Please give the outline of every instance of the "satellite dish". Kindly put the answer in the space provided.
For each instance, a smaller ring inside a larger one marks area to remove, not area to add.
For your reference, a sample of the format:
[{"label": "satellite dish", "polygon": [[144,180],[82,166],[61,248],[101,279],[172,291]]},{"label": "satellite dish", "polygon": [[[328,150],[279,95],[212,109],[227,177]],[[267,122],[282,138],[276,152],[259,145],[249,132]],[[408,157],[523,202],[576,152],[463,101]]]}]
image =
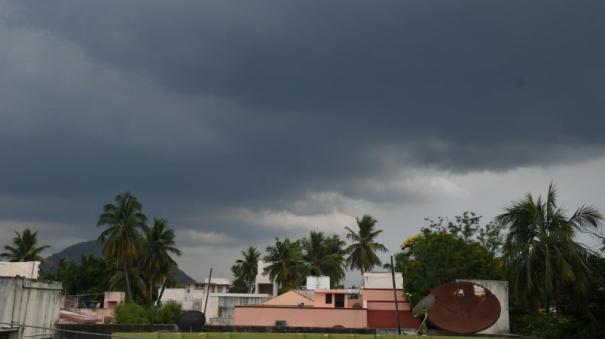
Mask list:
[{"label": "satellite dish", "polygon": [[206,320],[204,313],[198,311],[192,310],[184,311],[179,318],[177,322],[177,326],[180,332],[198,332],[202,331],[204,325]]},{"label": "satellite dish", "polygon": [[430,294],[435,298],[432,305],[428,307],[428,317],[434,325],[444,330],[460,334],[470,334],[482,331],[490,327],[497,321],[500,316],[501,309],[499,301],[493,293],[483,286],[469,282],[452,282],[440,286],[432,290]]},{"label": "satellite dish", "polygon": [[413,308],[413,315],[416,317],[421,314],[423,314],[427,312],[429,308],[433,305],[435,301],[435,297],[433,294],[429,294],[429,295],[420,300]]}]

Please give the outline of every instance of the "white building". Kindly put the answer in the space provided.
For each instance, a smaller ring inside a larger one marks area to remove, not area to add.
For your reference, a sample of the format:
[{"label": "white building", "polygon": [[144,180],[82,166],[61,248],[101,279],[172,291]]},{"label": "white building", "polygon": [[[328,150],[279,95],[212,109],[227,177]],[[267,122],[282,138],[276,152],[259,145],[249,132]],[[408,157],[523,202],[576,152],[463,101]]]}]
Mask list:
[{"label": "white building", "polygon": [[[393,287],[392,275],[391,272],[368,272],[363,274],[363,288],[370,289],[392,289]],[[403,278],[402,273],[395,272],[395,284],[396,288],[403,288]]]},{"label": "white building", "polygon": [[205,291],[208,287],[210,293],[228,293],[231,285],[231,280],[224,278],[213,278],[210,280],[210,284],[208,284],[208,277],[202,282],[198,282],[188,285],[189,290],[203,290]]},{"label": "white building", "polygon": [[0,278],[0,338],[14,339],[31,338],[53,338],[53,333],[52,329],[59,316],[62,285],[60,282],[43,282],[21,277],[10,277],[4,276]]},{"label": "white building", "polygon": [[330,289],[330,277],[328,276],[307,276],[306,281],[306,287],[305,285],[306,290],[312,291],[318,289]]},{"label": "white building", "polygon": [[40,261],[18,262],[8,262],[0,261],[0,276],[9,277],[14,277],[18,276],[27,278],[32,279],[38,279]]},{"label": "white building", "polygon": [[255,294],[266,294],[273,297],[277,296],[278,289],[276,283],[270,279],[269,275],[264,275],[264,268],[268,265],[262,260],[258,260],[258,272],[255,281]]},{"label": "white building", "polygon": [[[214,325],[229,325],[233,324],[233,316],[234,306],[256,304],[261,304],[270,298],[270,295],[264,294],[228,293],[228,285],[225,289],[225,280],[216,280],[218,284],[214,284],[215,280],[213,278],[211,281],[205,315],[208,323]],[[179,303],[183,310],[195,310],[204,312],[206,300],[206,294],[205,285],[198,285],[192,284],[185,288],[166,288],[161,299],[162,303],[173,301]]]}]

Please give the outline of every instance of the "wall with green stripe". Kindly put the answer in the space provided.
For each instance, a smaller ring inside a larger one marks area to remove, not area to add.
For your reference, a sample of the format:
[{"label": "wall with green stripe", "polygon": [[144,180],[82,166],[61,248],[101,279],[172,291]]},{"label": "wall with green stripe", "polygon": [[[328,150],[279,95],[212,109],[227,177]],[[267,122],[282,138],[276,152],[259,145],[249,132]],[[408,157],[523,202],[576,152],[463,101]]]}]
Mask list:
[{"label": "wall with green stripe", "polygon": [[215,332],[203,333],[168,333],[164,332],[146,333],[138,333],[128,332],[126,333],[113,333],[113,339],[206,339],[395,339],[399,338],[404,339],[462,339],[471,337],[451,336],[406,336],[355,334],[338,334],[302,333],[230,333]]}]

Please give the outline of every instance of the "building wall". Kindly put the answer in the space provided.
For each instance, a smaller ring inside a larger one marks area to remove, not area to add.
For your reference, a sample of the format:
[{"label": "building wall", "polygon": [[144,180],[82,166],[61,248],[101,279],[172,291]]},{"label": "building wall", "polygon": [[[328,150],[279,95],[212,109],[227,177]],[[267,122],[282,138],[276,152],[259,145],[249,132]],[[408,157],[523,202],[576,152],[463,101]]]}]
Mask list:
[{"label": "building wall", "polygon": [[[393,301],[394,297],[392,288],[390,289],[362,289],[362,299],[365,301]],[[404,293],[403,289],[397,289],[397,300],[407,301],[407,298]]]},{"label": "building wall", "polygon": [[[321,307],[336,308],[336,294],[340,294],[344,295],[344,307],[347,307],[348,303],[348,290],[342,290],[334,289],[332,290],[316,290],[314,296],[314,300],[313,305],[316,307]],[[326,297],[327,293],[332,295],[331,303],[327,304],[326,301]]]},{"label": "building wall", "polygon": [[306,290],[325,289],[329,289],[330,287],[330,277],[328,276],[307,276],[306,281]]},{"label": "building wall", "polygon": [[342,326],[348,328],[363,328],[367,327],[367,309],[346,309],[306,307],[280,307],[260,306],[256,307],[252,306],[240,306],[235,308],[235,319],[234,324],[240,326],[246,325],[253,326],[275,326],[277,321],[285,321],[287,327],[327,327]]},{"label": "building wall", "polygon": [[18,276],[27,278],[32,279],[38,279],[40,261],[18,262],[8,262],[0,261],[0,276],[5,277],[14,277]]},{"label": "building wall", "polygon": [[[257,275],[255,279],[255,294],[262,294],[267,293],[274,297],[277,296],[278,292],[277,284],[273,281],[272,281],[268,275],[263,274],[265,268],[267,265],[262,259],[258,261],[258,271]],[[265,289],[270,286],[270,291],[266,292]]]},{"label": "building wall", "polygon": [[[60,282],[42,282],[24,278],[4,277],[0,277],[0,322],[4,323],[23,324],[51,328],[58,319],[61,299],[61,292],[62,286]],[[22,327],[21,331],[11,334],[11,338],[43,338],[52,337],[51,331],[47,329],[38,329],[30,327]]]},{"label": "building wall", "polygon": [[[397,328],[397,320],[395,317],[395,310],[368,310],[368,327],[373,328],[391,328],[389,329]],[[411,311],[399,311],[399,319],[401,328],[413,329],[417,329],[419,327],[420,323],[413,315]]]},{"label": "building wall", "polygon": [[[363,277],[364,281],[363,288],[386,288],[393,289],[392,276],[390,272],[376,272],[374,273],[364,273]],[[403,288],[403,278],[402,273],[395,272],[395,284],[397,288]]]},{"label": "building wall", "polygon": [[[395,310],[395,305],[393,301],[368,301],[367,304],[367,309],[372,310]],[[398,307],[400,311],[407,311],[411,310],[410,304],[407,302],[403,301],[399,301],[398,303]]]},{"label": "building wall", "polygon": [[[269,295],[261,294],[231,293],[210,293],[208,297],[205,315],[209,324],[232,325],[233,311],[234,306],[239,305],[261,304],[269,299]],[[206,294],[204,290],[180,288],[165,289],[161,302],[174,301],[180,304],[183,310],[195,310],[203,312],[206,304]]]}]

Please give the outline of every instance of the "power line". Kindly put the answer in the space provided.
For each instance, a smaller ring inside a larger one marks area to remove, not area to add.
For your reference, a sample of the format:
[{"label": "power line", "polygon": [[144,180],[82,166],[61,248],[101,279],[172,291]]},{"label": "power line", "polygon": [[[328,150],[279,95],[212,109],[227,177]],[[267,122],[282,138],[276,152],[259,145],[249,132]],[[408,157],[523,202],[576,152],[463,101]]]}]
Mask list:
[{"label": "power line", "polygon": [[[59,332],[79,334],[93,335],[97,336],[106,337],[120,338],[127,339],[138,339],[140,338],[133,337],[123,336],[111,334],[82,331],[73,330],[61,329],[50,327],[38,326],[25,324],[13,323],[8,323],[0,322],[0,325],[6,325],[23,327],[27,327],[31,328],[47,330]],[[36,335],[31,335],[34,336]]]}]

